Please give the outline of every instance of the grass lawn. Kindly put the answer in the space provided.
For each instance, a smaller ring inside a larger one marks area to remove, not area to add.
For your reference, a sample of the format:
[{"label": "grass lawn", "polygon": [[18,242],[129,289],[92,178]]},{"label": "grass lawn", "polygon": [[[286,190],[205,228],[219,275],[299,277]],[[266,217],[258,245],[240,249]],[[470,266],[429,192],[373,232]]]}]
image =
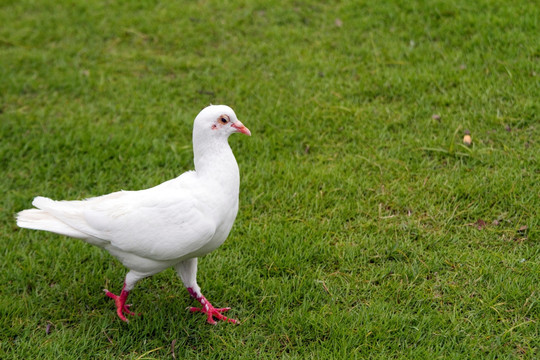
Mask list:
[{"label": "grass lawn", "polygon": [[[0,4],[0,257],[0,359],[135,359],[190,358],[213,359],[256,358],[339,359],[506,358],[529,359],[540,358],[539,140],[540,136],[540,8],[535,1],[296,1],[292,2],[208,1],[9,1]],[[102,294],[103,287],[119,292],[126,270],[110,255],[83,242],[48,233],[17,229],[13,214],[28,207],[36,194],[59,199],[78,199],[119,190],[148,188],[192,168],[191,132],[194,116],[209,103],[230,105],[253,134],[251,138],[234,134],[230,141],[241,170],[240,210],[233,231],[222,247],[199,261],[199,282],[207,298],[219,307],[231,306],[230,316],[242,323],[209,325],[202,316],[184,310],[195,304],[172,269],[140,282],[129,297],[142,316],[125,325],[116,316],[113,302]],[[472,135],[472,146],[462,144],[466,130]]]}]

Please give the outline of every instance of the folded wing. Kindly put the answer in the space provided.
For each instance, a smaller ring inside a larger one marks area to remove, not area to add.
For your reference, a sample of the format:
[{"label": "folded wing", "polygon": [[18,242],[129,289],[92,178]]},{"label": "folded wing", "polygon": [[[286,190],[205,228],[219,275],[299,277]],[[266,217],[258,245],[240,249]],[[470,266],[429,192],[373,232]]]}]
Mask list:
[{"label": "folded wing", "polygon": [[[215,233],[216,225],[201,201],[190,191],[164,183],[157,187],[140,191],[122,191],[81,201],[56,201],[42,197],[35,198],[33,205],[40,210],[32,210],[24,220],[29,216],[46,218],[51,227],[42,226],[38,228],[80,238],[100,247],[112,246],[120,251],[155,260],[168,260],[180,258],[195,252],[209,242]],[[63,231],[54,231],[60,227]],[[46,213],[36,213],[41,210]]]}]

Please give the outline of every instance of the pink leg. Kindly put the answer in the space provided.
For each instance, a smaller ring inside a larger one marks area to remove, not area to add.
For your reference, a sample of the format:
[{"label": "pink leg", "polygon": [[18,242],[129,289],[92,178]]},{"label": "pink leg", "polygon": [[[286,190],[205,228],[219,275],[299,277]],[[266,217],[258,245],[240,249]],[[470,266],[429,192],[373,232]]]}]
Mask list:
[{"label": "pink leg", "polygon": [[187,289],[191,296],[201,303],[202,308],[192,307],[190,309],[191,312],[201,312],[207,314],[207,322],[214,325],[217,322],[212,318],[214,317],[219,320],[226,321],[232,323],[238,323],[238,321],[234,319],[229,319],[220,313],[230,310],[230,308],[214,308],[212,305],[202,294],[198,295],[195,292],[191,287],[187,288]]},{"label": "pink leg", "polygon": [[112,293],[106,289],[104,289],[105,294],[110,298],[114,299],[117,310],[117,314],[122,321],[129,322],[123,314],[124,313],[131,315],[136,315],[128,309],[132,304],[125,304],[126,301],[129,294],[129,291],[124,290],[126,286],[125,283],[119,296]]}]

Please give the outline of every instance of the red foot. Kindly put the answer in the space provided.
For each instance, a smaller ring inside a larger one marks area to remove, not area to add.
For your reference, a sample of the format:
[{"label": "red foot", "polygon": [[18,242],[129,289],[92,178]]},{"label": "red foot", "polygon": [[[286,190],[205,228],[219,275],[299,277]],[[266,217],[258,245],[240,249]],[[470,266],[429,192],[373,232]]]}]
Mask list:
[{"label": "red foot", "polygon": [[220,313],[230,310],[230,308],[215,308],[203,295],[197,296],[192,288],[187,288],[188,292],[198,301],[202,304],[202,308],[192,307],[188,309],[192,312],[201,312],[207,314],[207,322],[215,326],[216,322],[213,318],[214,316],[218,320],[220,320],[232,323],[238,323],[238,320],[228,318]]},{"label": "red foot", "polygon": [[117,314],[122,321],[129,322],[127,318],[122,314],[125,313],[131,315],[136,315],[135,313],[129,310],[129,307],[133,305],[125,303],[130,292],[125,290],[125,284],[119,296],[112,293],[106,289],[104,289],[105,294],[110,298],[114,299],[117,310]]}]

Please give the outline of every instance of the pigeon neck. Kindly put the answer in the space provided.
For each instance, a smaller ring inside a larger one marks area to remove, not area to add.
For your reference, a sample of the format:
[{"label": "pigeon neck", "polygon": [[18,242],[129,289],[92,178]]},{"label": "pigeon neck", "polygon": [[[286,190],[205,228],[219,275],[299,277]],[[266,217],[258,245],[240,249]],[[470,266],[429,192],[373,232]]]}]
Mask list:
[{"label": "pigeon neck", "polygon": [[206,177],[210,177],[216,180],[221,184],[229,188],[230,191],[237,192],[239,185],[239,169],[235,158],[226,138],[214,138],[209,141],[199,141],[195,135],[193,140],[194,148],[194,160],[195,170],[199,176]]}]

